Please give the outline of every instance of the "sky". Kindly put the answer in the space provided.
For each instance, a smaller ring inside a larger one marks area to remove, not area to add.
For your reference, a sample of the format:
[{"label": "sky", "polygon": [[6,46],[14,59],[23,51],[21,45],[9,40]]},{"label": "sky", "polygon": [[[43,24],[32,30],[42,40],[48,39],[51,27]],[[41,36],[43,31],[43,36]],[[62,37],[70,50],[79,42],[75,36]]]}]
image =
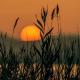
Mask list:
[{"label": "sky", "polygon": [[[56,5],[58,3],[60,8],[61,24],[62,32],[66,34],[71,34],[69,33],[75,34],[77,31],[77,26],[79,31],[80,21],[80,0],[0,0],[0,32],[6,33],[6,31],[8,35],[11,36],[12,34],[12,29],[15,21],[18,16],[20,18],[17,26],[15,30],[14,37],[19,39],[20,37],[20,33],[23,27],[27,26],[28,25],[32,25],[33,23],[34,21],[35,23],[35,14],[37,14],[40,18],[40,11],[42,7],[46,7],[48,4],[49,12],[50,14],[52,10]],[[55,34],[57,29],[56,25],[55,27],[54,25],[54,33],[52,34]]]}]

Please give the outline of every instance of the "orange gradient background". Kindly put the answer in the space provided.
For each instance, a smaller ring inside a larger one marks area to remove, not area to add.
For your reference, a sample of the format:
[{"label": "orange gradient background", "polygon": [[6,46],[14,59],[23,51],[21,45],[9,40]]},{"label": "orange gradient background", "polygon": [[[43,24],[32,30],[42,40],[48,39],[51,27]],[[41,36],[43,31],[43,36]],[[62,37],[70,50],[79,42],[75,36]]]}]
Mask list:
[{"label": "orange gradient background", "polygon": [[[20,38],[19,34],[20,36],[20,32],[22,28],[28,25],[31,25],[34,21],[35,23],[35,14],[39,14],[38,15],[40,18],[40,13],[41,7],[44,7],[42,6],[46,7],[48,4],[49,10],[50,13],[52,10],[56,5],[58,2],[60,9],[61,21],[62,31],[66,33],[64,34],[75,33],[77,32],[77,26],[79,26],[80,24],[80,0],[1,0],[0,3],[0,31],[4,33],[7,32],[7,33],[10,37],[12,34],[12,29],[16,18],[19,17],[20,17],[20,19],[16,28],[14,36],[19,39]],[[56,33],[57,28],[55,25],[54,29],[54,33]]]}]

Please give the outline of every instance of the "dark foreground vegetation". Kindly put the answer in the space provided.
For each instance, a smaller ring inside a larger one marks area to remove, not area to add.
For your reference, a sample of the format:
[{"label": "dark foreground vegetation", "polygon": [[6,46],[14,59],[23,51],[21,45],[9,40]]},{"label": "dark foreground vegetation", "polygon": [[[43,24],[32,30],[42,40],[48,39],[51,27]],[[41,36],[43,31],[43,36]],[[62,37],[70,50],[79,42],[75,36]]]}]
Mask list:
[{"label": "dark foreground vegetation", "polygon": [[[67,37],[62,35],[60,26],[59,21],[60,20],[59,9],[58,4],[53,10],[51,14],[51,24],[50,31],[49,29],[46,33],[45,29],[47,25],[46,26],[46,21],[48,13],[48,9],[42,8],[41,13],[41,21],[36,17],[37,22],[35,23],[34,23],[41,31],[40,36],[41,34],[41,40],[38,42],[37,43],[33,42],[32,41],[30,45],[29,46],[29,42],[24,43],[26,44],[20,45],[19,46],[18,52],[16,48],[18,47],[13,47],[14,43],[13,39],[13,35],[12,34],[12,39],[10,39],[9,43],[6,47],[7,40],[6,42],[6,34],[3,38],[3,36],[1,33],[0,42],[0,80],[80,80],[80,67],[79,62],[80,64],[80,57],[79,59],[80,53],[80,40],[79,35],[74,37]],[[52,36],[53,27],[52,24],[55,17],[57,18],[59,33],[57,37]],[[16,27],[17,23],[19,19],[18,17],[17,20],[15,22],[13,29],[13,34]],[[10,47],[7,47],[8,46]]]}]

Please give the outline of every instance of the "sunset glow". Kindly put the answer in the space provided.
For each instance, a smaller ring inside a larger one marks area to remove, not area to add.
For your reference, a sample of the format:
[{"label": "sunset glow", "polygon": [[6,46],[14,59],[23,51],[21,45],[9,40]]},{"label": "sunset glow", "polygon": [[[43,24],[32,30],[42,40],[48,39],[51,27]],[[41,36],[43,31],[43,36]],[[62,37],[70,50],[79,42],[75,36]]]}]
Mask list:
[{"label": "sunset glow", "polygon": [[31,26],[27,26],[22,29],[21,32],[20,37],[21,35],[21,40],[24,41],[35,41],[40,40],[40,31],[36,26],[32,25]]},{"label": "sunset glow", "polygon": [[[72,34],[77,34],[77,28],[78,26],[80,27],[80,9],[79,10],[80,6],[80,0],[75,1],[77,0],[34,0],[36,1],[32,0],[1,0],[0,3],[0,20],[1,18],[0,27],[1,25],[0,30],[0,32],[4,32],[3,33],[7,32],[8,36],[10,36],[11,38],[12,32],[11,34],[12,27],[9,27],[14,25],[15,18],[16,19],[18,17],[20,17],[20,21],[18,25],[17,24],[16,34],[14,36],[15,38],[20,39],[20,30],[25,26],[23,25],[28,25],[33,23],[31,22],[35,22],[35,17],[36,13],[38,18],[40,17],[41,10],[43,6],[44,7],[46,8],[48,5],[49,13],[48,11],[49,15],[49,19],[46,21],[49,23],[47,23],[50,27],[49,21],[50,23],[50,15],[52,14],[50,14],[52,11],[56,6],[58,3],[60,10],[60,20],[62,32],[67,35]],[[57,28],[56,24],[57,26],[56,20],[53,21],[54,30],[54,34],[57,34]],[[80,28],[79,29],[78,30],[80,30]]]}]

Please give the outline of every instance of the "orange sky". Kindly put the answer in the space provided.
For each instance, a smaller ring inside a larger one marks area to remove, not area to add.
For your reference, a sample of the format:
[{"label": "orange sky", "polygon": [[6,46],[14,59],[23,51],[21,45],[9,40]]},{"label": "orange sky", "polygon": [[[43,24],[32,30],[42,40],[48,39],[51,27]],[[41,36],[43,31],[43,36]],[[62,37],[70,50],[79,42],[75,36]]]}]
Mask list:
[{"label": "orange sky", "polygon": [[[48,3],[49,11],[50,11],[54,8],[58,1],[59,6],[60,6],[61,22],[62,27],[62,31],[66,33],[75,33],[77,30],[76,26],[77,27],[78,24],[80,27],[80,0],[1,0],[0,3],[0,31],[3,32],[7,32],[9,36],[10,34],[11,36],[12,28],[13,26],[16,18],[19,17],[20,17],[19,23],[16,28],[15,34],[14,36],[18,38],[19,38],[19,35],[22,28],[28,25],[29,25],[33,24],[35,15],[36,14],[40,15],[40,11],[42,6],[46,6]],[[55,25],[54,31],[57,31],[55,30],[57,29]]]}]

